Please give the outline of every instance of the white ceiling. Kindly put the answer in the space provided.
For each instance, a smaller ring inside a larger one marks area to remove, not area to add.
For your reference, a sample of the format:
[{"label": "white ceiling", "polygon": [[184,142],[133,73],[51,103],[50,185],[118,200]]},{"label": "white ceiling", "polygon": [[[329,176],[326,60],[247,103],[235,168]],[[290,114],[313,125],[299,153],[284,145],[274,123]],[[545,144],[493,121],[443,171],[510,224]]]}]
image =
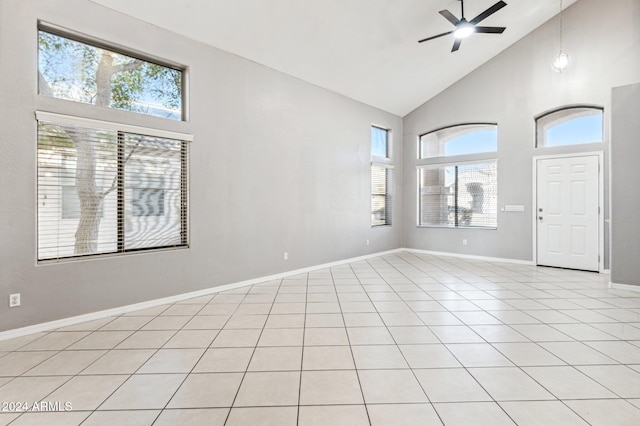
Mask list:
[{"label": "white ceiling", "polygon": [[[452,35],[420,44],[416,40],[451,30],[453,26],[437,12],[446,8],[460,18],[460,4],[459,0],[182,0],[178,2],[166,0],[89,0],[139,19],[235,54],[370,105],[400,116],[404,116],[536,28],[559,12],[560,0],[505,0],[508,5],[482,22],[482,26],[507,26],[503,35],[475,34],[464,40],[459,51],[451,54]],[[465,0],[465,15],[469,20],[494,4],[498,0]],[[578,0],[563,0],[566,7]],[[559,46],[549,46],[551,52]]]}]

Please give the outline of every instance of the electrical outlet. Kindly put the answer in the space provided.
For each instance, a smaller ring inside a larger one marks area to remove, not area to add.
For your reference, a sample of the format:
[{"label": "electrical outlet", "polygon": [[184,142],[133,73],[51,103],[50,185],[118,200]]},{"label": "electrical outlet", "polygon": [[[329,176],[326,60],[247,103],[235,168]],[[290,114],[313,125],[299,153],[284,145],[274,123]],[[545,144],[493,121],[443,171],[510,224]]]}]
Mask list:
[{"label": "electrical outlet", "polygon": [[283,260],[288,260],[288,252],[284,252],[283,258],[285,259]]},{"label": "electrical outlet", "polygon": [[463,245],[467,245],[467,239],[463,239],[462,242]]},{"label": "electrical outlet", "polygon": [[21,305],[20,294],[21,293],[16,293],[14,294],[10,294],[9,297],[9,307],[17,307]]}]

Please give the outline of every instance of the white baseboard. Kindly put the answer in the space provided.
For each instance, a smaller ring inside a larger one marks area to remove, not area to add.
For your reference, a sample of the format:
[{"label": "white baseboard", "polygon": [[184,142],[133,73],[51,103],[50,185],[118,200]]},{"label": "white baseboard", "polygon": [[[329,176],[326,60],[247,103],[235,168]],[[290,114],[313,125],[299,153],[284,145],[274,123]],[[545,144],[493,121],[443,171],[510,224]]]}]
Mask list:
[{"label": "white baseboard", "polygon": [[622,284],[617,283],[609,282],[609,287],[610,289],[627,291],[640,292],[640,286],[636,285]]},{"label": "white baseboard", "polygon": [[213,294],[224,291],[288,277],[354,262],[401,252],[404,249],[396,249],[388,251],[332,262],[271,275],[196,291],[143,302],[71,317],[0,332],[0,341],[23,336],[40,332],[44,332],[85,322],[124,314],[130,312],[181,301],[192,298]]},{"label": "white baseboard", "polygon": [[534,265],[533,261],[520,260],[516,259],[491,257],[472,255],[461,254],[448,252],[444,252],[425,250],[405,248],[404,247],[403,251],[414,253],[422,254],[426,254],[438,256],[444,256],[460,258],[474,260],[479,260],[493,262],[498,262],[515,264],[524,265]]}]

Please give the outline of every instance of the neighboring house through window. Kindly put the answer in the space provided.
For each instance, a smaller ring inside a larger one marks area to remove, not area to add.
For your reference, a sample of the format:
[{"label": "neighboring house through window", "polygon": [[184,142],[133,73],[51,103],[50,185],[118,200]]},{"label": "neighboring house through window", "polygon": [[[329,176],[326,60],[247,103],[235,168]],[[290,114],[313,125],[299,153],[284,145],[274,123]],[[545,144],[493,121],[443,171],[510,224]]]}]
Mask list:
[{"label": "neighboring house through window", "polygon": [[480,124],[466,124],[439,129],[420,136],[419,142],[418,185],[419,191],[418,226],[497,228],[497,161],[495,157],[497,149],[497,124]]}]

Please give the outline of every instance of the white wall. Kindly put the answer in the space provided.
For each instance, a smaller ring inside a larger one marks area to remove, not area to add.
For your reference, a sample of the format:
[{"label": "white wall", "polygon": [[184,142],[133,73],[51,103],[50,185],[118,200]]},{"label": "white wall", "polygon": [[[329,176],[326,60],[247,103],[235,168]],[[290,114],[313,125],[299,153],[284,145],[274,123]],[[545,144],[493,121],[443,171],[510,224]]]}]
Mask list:
[{"label": "white wall", "polygon": [[[606,165],[609,160],[609,129],[611,106],[611,88],[636,82],[640,79],[640,0],[619,0],[608,2],[597,0],[581,0],[564,11],[564,47],[573,59],[570,68],[560,75],[550,69],[551,58],[558,52],[559,22],[557,16],[404,118],[404,246],[419,249],[525,260],[533,260],[532,156],[583,151],[604,151]],[[417,180],[415,167],[418,135],[446,126],[466,122],[498,122],[498,204],[520,204],[525,206],[525,213],[498,212],[498,230],[420,228],[416,226]],[[534,117],[559,107],[575,104],[599,105],[605,108],[606,142],[576,147],[534,149],[535,127]],[[608,202],[609,168],[605,166],[605,219],[609,216]],[[608,263],[608,231],[605,227],[605,268]],[[461,245],[463,238],[468,240],[468,246]],[[464,54],[464,46],[457,54]]]},{"label": "white wall", "polygon": [[[396,168],[394,212],[402,211],[401,118],[392,115],[219,50],[192,41],[93,4],[86,0],[1,0],[0,5],[0,149],[0,313],[0,331],[182,293],[400,247],[401,243],[401,214],[396,214],[393,227],[370,228],[370,126],[374,124],[391,129]],[[148,127],[160,125],[171,130],[193,134],[190,177],[190,219],[191,247],[187,250],[164,251],[52,264],[36,264],[36,110],[51,111],[55,100],[37,96],[37,23],[38,19],[155,57],[189,66],[189,122],[167,123],[162,119],[113,110],[104,110],[64,101],[64,113]],[[9,309],[5,303],[10,293],[22,294],[22,307]],[[283,251],[289,252],[289,261],[283,261]]]}]

